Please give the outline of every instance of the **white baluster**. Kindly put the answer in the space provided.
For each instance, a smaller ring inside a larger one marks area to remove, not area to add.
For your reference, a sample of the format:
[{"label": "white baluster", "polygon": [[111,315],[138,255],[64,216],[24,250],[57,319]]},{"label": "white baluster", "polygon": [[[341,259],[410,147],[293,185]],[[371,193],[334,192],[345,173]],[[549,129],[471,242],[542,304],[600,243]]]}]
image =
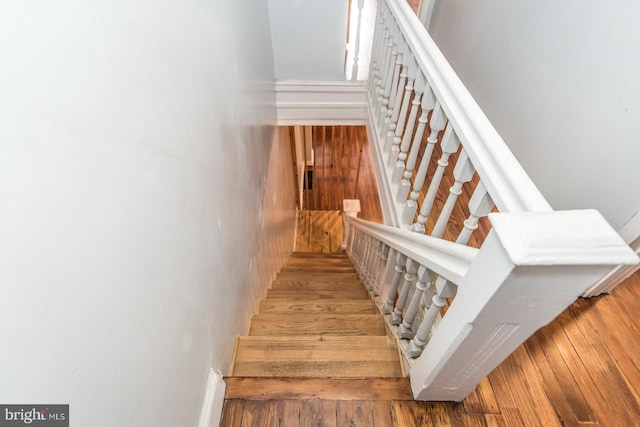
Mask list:
[{"label": "white baluster", "polygon": [[416,334],[409,344],[409,355],[414,358],[420,356],[428,340],[429,334],[440,310],[445,304],[447,298],[455,296],[458,287],[449,282],[445,279],[441,277],[437,278],[435,287],[436,289],[436,295],[433,296],[431,304],[416,333]]},{"label": "white baluster", "polygon": [[[416,96],[413,101],[412,114],[414,114],[413,109],[415,107],[417,111],[419,105],[422,111],[418,122],[418,126],[413,137],[413,142],[410,142],[413,132],[413,128],[409,131],[405,132],[404,138],[408,140],[406,146],[410,146],[411,148],[408,155],[396,199],[400,203],[406,203],[408,198],[411,187],[411,180],[421,145],[423,135],[428,119],[429,112],[434,109],[436,102],[435,96],[430,87],[426,87],[426,81],[422,73],[420,72],[416,81]],[[430,159],[434,144],[430,144],[425,154]],[[408,220],[402,222],[405,224],[412,222],[415,211]],[[424,92],[421,101],[418,94]],[[403,148],[406,143],[403,140]]]},{"label": "white baluster", "polygon": [[393,277],[391,283],[388,296],[383,308],[383,314],[390,314],[394,305],[399,283],[405,270],[405,265],[407,257],[406,255],[399,253],[396,256],[396,263],[394,269]]},{"label": "white baluster", "polygon": [[418,171],[414,179],[413,189],[410,195],[410,199],[406,201],[402,218],[404,224],[410,224],[413,220],[417,210],[419,194],[425,182],[433,150],[438,141],[437,137],[439,132],[445,127],[446,121],[446,117],[438,101],[436,101],[429,123],[431,130],[430,134],[427,140],[427,146],[420,163]]},{"label": "white baluster", "polygon": [[374,100],[374,94],[376,87],[376,81],[379,76],[380,65],[382,58],[380,58],[381,54],[381,46],[384,35],[384,8],[379,6],[376,13],[375,22],[374,35],[372,44],[369,77],[367,84],[367,89],[369,94],[370,102]]},{"label": "white baluster", "polygon": [[369,242],[369,256],[367,266],[367,272],[368,286],[371,293],[373,296],[376,280],[376,274],[378,270],[379,255],[378,244],[378,240],[370,235]]},{"label": "white baluster", "polygon": [[[406,42],[402,36],[402,34],[398,27],[394,27],[394,44],[397,51],[396,60],[394,66],[394,74],[391,89],[389,95],[389,103],[393,112],[391,116],[397,117],[398,100],[397,99],[398,94],[401,83],[401,77],[403,65],[403,57],[405,53],[406,46]],[[392,122],[396,120],[392,117]]]},{"label": "white baluster", "polygon": [[377,105],[378,109],[376,113],[378,124],[377,128],[380,134],[381,139],[383,140],[383,135],[381,131],[386,115],[386,111],[388,100],[385,104],[385,95],[387,84],[387,77],[390,73],[389,71],[393,66],[395,59],[393,56],[394,49],[392,31],[388,18],[385,22],[385,33],[383,41],[382,52],[382,61],[380,65],[380,69],[379,78],[377,79],[376,90]]},{"label": "white baluster", "polygon": [[418,270],[418,281],[416,281],[416,288],[403,318],[403,321],[400,327],[400,337],[404,339],[412,339],[412,333],[411,329],[416,316],[418,312],[423,294],[425,290],[431,283],[435,274],[424,266],[420,266]]},{"label": "white baluster", "polygon": [[381,10],[379,9],[377,13],[371,57],[370,68],[367,84],[367,89],[370,107],[374,114],[374,119],[377,112],[377,86],[379,78],[380,66],[382,58],[380,57],[381,53],[380,46],[384,31],[383,23],[381,19]]},{"label": "white baluster", "polygon": [[419,266],[417,262],[411,259],[407,259],[404,277],[404,281],[400,289],[393,313],[391,315],[391,325],[400,325],[402,318],[402,313],[404,309],[406,301],[409,291],[418,277],[416,273],[417,273]]},{"label": "white baluster", "polygon": [[413,58],[409,68],[409,77],[404,100],[407,104],[403,106],[402,122],[404,123],[412,91],[414,94],[411,104],[411,108],[408,119],[404,128],[396,132],[394,143],[398,145],[398,155],[394,157],[395,165],[392,176],[392,182],[396,183],[400,181],[405,168],[405,164],[415,125],[421,98],[425,88],[425,81],[421,72],[416,77],[417,69],[417,64]]},{"label": "white baluster", "polygon": [[402,71],[402,59],[405,42],[401,35],[400,31],[396,29],[394,43],[396,53],[394,57],[395,61],[391,81],[390,80],[391,85],[389,93],[386,97],[388,104],[386,110],[386,117],[383,124],[382,135],[386,135],[385,144],[385,150],[386,152],[390,151],[393,144],[393,137],[395,129],[394,116],[397,117],[397,112],[400,107],[400,101],[397,97],[398,89],[398,85],[400,84]]},{"label": "white baluster", "polygon": [[387,49],[387,54],[385,62],[385,67],[383,70],[382,79],[381,94],[380,92],[382,106],[378,126],[380,130],[380,137],[384,140],[386,131],[385,126],[385,121],[387,121],[389,112],[391,108],[389,101],[394,77],[396,59],[398,54],[397,47],[395,43],[395,38],[397,31],[394,26],[390,26],[389,32],[390,31]]},{"label": "white baluster", "polygon": [[486,216],[492,211],[494,204],[483,183],[479,182],[469,202],[469,207],[470,215],[464,222],[464,226],[455,243],[465,244],[466,245],[471,235],[476,228],[477,230],[479,218]]},{"label": "white baluster", "polygon": [[402,71],[398,88],[395,107],[392,116],[392,123],[391,128],[393,131],[393,135],[389,134],[391,141],[391,150],[387,159],[387,163],[390,167],[394,167],[398,157],[401,139],[401,137],[404,131],[407,113],[413,87],[413,83],[417,69],[417,64],[411,55],[409,47],[404,42],[403,62]]},{"label": "white baluster", "polygon": [[462,149],[455,166],[454,171],[454,177],[455,181],[453,186],[449,190],[450,193],[444,206],[442,211],[439,216],[431,236],[441,238],[443,235],[455,204],[458,197],[462,192],[462,188],[463,184],[471,180],[475,172],[475,170],[466,152]]},{"label": "white baluster", "polygon": [[354,256],[355,242],[358,232],[355,228],[355,227],[350,226],[347,230],[348,234],[347,239],[347,248],[345,249],[348,254],[349,254],[351,259],[353,260]]},{"label": "white baluster", "polygon": [[460,146],[460,142],[451,125],[447,125],[441,144],[442,154],[437,163],[437,167],[420,210],[420,214],[416,223],[412,225],[412,231],[425,233],[428,216],[431,211],[439,187],[446,167],[448,166],[448,159],[451,154],[456,152]]},{"label": "white baluster", "polygon": [[389,257],[390,247],[382,242],[380,242],[381,248],[381,258],[378,271],[376,277],[376,282],[374,294],[377,298],[380,294],[381,280],[382,280],[385,268]]},{"label": "white baluster", "polygon": [[358,0],[358,11],[356,33],[356,38],[354,52],[354,61],[352,69],[352,75],[351,80],[356,82],[358,71],[358,65],[360,46],[361,29],[362,13],[363,8],[364,4],[364,0]]}]

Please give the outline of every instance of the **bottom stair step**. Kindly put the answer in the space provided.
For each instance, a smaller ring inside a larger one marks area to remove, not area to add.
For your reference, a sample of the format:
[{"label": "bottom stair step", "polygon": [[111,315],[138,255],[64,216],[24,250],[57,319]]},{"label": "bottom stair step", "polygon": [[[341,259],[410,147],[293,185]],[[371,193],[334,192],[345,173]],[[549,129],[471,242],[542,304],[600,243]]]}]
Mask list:
[{"label": "bottom stair step", "polygon": [[394,338],[383,336],[360,336],[356,337],[340,336],[271,337],[247,336],[238,339],[232,375],[236,377],[302,377],[325,378],[362,378],[403,377],[396,345]]},{"label": "bottom stair step", "polygon": [[262,378],[228,377],[224,380],[226,384],[226,399],[264,400],[273,399],[296,399],[355,400],[413,400],[409,378],[346,378],[342,379],[330,378],[294,378],[290,377],[278,378]]}]

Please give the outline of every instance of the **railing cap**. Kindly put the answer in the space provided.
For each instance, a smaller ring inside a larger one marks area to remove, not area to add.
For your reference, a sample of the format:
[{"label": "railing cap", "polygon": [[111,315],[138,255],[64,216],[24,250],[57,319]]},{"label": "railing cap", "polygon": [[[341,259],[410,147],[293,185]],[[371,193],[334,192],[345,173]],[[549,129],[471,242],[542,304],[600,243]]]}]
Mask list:
[{"label": "railing cap", "polygon": [[489,214],[489,219],[497,236],[512,262],[516,265],[607,265],[638,264],[639,258],[607,222],[597,210],[572,210],[570,211],[535,212],[495,213]]}]

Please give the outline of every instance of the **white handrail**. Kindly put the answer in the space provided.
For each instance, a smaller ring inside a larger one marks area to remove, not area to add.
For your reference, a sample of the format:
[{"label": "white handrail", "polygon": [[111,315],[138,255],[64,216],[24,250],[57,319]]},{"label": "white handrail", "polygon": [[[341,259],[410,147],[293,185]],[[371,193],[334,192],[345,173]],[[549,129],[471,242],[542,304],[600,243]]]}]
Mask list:
[{"label": "white handrail", "polygon": [[471,263],[478,253],[478,249],[425,235],[385,225],[375,223],[352,217],[346,217],[347,223],[356,229],[360,230],[384,243],[399,252],[405,255],[439,275],[454,283],[460,283],[466,274]]},{"label": "white handrail", "polygon": [[484,113],[464,85],[406,1],[402,0],[385,0],[414,56],[447,116],[499,210],[506,212],[521,212],[526,211],[537,212],[552,211],[551,207],[524,170]]}]

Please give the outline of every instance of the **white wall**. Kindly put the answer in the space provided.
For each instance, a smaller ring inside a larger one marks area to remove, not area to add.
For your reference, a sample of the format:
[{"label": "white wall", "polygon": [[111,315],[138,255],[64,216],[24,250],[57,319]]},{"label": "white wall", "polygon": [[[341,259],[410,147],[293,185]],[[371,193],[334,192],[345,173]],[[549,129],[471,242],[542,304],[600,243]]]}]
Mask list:
[{"label": "white wall", "polygon": [[494,0],[436,0],[429,30],[453,66],[524,167],[555,209],[597,208],[617,230],[640,209],[640,83],[640,58],[637,47],[640,36],[640,3],[632,1],[603,2],[594,0],[542,1],[533,2]]},{"label": "white wall", "polygon": [[[278,256],[266,266],[256,263],[267,254],[284,254],[292,248],[293,190],[268,174],[268,167],[284,168],[274,157],[284,149],[273,143],[275,118],[270,34],[266,1],[131,0],[43,2],[29,0],[0,3],[0,322],[0,403],[71,403],[71,425],[112,426],[191,426],[197,422],[209,369],[228,372],[235,336],[244,332],[260,291],[250,286],[251,278],[272,275]],[[278,208],[275,219],[263,210]]]},{"label": "white wall", "polygon": [[329,80],[343,80],[345,75],[345,55],[347,36],[348,0],[268,0],[276,79]]}]

